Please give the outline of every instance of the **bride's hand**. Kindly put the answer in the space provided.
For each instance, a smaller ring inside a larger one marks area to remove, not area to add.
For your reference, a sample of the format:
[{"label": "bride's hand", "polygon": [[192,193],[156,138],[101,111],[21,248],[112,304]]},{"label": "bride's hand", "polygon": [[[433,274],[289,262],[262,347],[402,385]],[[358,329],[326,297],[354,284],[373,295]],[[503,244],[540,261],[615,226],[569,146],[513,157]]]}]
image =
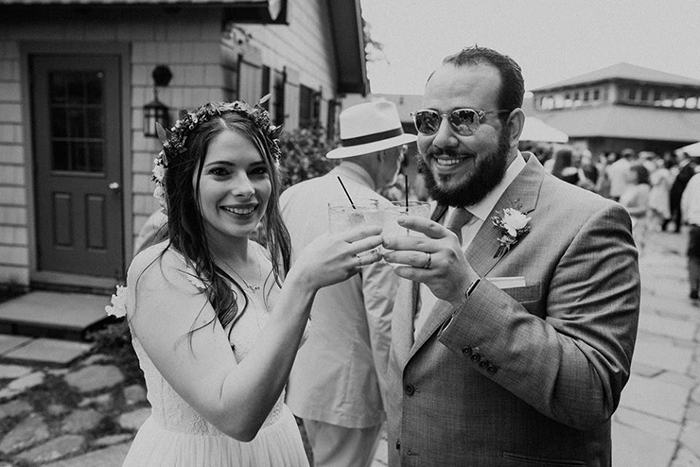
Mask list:
[{"label": "bride's hand", "polygon": [[381,243],[381,228],[376,226],[365,226],[351,229],[341,233],[322,235],[306,246],[296,260],[287,277],[287,281],[293,277],[301,281],[314,290],[346,280],[361,270],[362,267],[380,260],[381,256],[376,249]]}]

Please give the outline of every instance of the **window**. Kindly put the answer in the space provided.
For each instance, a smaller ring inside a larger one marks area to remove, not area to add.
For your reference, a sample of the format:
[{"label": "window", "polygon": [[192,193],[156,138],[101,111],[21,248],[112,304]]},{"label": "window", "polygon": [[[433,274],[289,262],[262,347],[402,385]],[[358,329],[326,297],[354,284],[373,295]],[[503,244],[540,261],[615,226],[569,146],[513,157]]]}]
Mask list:
[{"label": "window", "polygon": [[275,125],[278,126],[285,124],[285,93],[286,73],[284,72],[275,71],[273,91],[273,115],[272,117]]},{"label": "window", "polygon": [[597,89],[593,90],[593,95],[592,99],[593,101],[597,101],[600,100],[600,89]]},{"label": "window", "polygon": [[[271,71],[268,66],[262,66],[262,73],[261,80],[262,78],[261,87],[261,98],[269,94],[270,92],[270,83]],[[262,107],[269,111],[270,109],[270,101],[269,98],[264,104],[263,102]]]},{"label": "window", "polygon": [[583,101],[585,102],[589,101],[589,91],[587,90],[583,92]]},{"label": "window", "polygon": [[628,90],[627,99],[631,101],[637,100],[636,99],[637,90],[636,87],[630,87]]},{"label": "window", "polygon": [[50,169],[58,171],[103,173],[105,164],[105,118],[104,75],[103,71],[52,71],[49,75],[49,88],[52,156]]},{"label": "window", "polygon": [[541,108],[544,110],[549,110],[553,108],[554,106],[554,99],[550,96],[546,96],[542,98],[541,104]]},{"label": "window", "polygon": [[641,89],[641,93],[640,100],[643,102],[647,102],[649,98],[650,92],[650,91],[648,88],[644,87]]},{"label": "window", "polygon": [[300,85],[300,97],[299,120],[299,124],[300,128],[310,128],[319,124],[320,110],[320,93],[304,85]]},{"label": "window", "polygon": [[335,139],[336,134],[336,130],[337,114],[340,103],[335,99],[331,99],[328,103],[327,128],[327,137],[331,140]]},{"label": "window", "polygon": [[261,80],[262,68],[258,65],[248,61],[241,55],[239,58],[238,95],[240,100],[251,103],[257,103],[264,94],[261,94],[261,88],[262,78]]}]

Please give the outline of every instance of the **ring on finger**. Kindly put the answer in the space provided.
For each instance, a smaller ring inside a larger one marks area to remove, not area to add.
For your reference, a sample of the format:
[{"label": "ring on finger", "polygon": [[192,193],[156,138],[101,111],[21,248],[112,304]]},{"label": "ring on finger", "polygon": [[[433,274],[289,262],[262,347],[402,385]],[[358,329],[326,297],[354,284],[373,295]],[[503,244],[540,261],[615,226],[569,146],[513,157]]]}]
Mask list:
[{"label": "ring on finger", "polygon": [[424,252],[427,254],[427,258],[425,262],[422,266],[419,266],[423,269],[429,269],[431,265],[432,258],[431,253],[427,252]]},{"label": "ring on finger", "polygon": [[359,255],[355,255],[355,256],[357,260],[357,268],[360,269],[364,266],[362,259]]}]

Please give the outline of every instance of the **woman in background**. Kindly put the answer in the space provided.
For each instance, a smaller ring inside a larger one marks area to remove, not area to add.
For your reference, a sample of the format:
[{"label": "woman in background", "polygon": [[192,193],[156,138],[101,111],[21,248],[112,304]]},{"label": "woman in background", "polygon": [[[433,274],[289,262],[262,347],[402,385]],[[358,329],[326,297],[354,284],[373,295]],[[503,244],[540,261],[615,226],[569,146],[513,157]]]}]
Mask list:
[{"label": "woman in background", "polygon": [[619,199],[619,203],[625,207],[631,216],[633,228],[633,233],[637,247],[641,254],[644,247],[647,228],[647,213],[650,193],[649,174],[648,170],[641,164],[637,163],[630,166],[627,179],[628,186]]}]

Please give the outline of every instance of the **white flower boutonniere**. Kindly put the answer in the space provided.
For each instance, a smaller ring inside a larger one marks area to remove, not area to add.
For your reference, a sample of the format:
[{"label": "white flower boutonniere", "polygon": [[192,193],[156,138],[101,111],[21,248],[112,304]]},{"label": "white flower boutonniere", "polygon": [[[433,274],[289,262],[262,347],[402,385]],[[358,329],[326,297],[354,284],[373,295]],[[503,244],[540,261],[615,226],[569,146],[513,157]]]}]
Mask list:
[{"label": "white flower boutonniere", "polygon": [[505,255],[520,239],[530,231],[530,225],[528,224],[531,219],[517,209],[513,208],[505,208],[492,217],[493,224],[501,230],[502,236],[498,239],[499,247],[494,256],[494,258]]},{"label": "white flower boutonniere", "polygon": [[111,300],[111,305],[106,306],[105,310],[108,315],[118,318],[124,317],[126,314],[126,298],[127,287],[118,285],[116,294],[113,294]]}]

